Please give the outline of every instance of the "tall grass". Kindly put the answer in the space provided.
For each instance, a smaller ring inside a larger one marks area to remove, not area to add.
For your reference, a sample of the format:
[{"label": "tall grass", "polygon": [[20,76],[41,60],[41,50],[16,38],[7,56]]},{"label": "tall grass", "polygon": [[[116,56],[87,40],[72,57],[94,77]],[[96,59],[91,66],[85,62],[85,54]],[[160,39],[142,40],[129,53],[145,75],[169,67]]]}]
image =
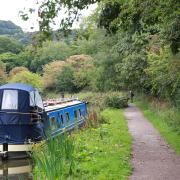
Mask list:
[{"label": "tall grass", "polygon": [[35,161],[36,166],[35,167],[34,174],[34,178],[37,179],[46,179],[50,180],[63,179],[67,179],[67,177],[71,176],[73,172],[74,168],[74,140],[65,134],[54,138],[50,138],[40,147],[38,147],[33,150],[33,157]]}]

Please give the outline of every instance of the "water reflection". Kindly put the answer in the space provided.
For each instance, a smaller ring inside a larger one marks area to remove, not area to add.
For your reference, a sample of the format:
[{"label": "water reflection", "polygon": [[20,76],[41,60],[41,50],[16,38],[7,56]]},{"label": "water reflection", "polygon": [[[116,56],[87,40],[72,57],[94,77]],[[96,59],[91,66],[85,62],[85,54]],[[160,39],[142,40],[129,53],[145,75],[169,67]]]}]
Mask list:
[{"label": "water reflection", "polygon": [[33,167],[33,163],[31,159],[27,158],[25,159],[12,159],[4,161],[0,161],[0,179],[5,180],[33,180],[32,171]]}]

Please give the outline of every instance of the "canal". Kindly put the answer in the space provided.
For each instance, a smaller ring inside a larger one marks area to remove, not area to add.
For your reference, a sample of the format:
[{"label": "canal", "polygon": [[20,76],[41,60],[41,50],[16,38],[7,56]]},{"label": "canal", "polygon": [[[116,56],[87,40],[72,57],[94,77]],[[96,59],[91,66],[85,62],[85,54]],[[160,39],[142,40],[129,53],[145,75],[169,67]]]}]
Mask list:
[{"label": "canal", "polygon": [[33,163],[32,159],[28,158],[24,159],[12,159],[4,160],[0,160],[0,179],[5,180],[25,180],[23,179],[29,180],[33,180],[32,170],[33,168]]}]

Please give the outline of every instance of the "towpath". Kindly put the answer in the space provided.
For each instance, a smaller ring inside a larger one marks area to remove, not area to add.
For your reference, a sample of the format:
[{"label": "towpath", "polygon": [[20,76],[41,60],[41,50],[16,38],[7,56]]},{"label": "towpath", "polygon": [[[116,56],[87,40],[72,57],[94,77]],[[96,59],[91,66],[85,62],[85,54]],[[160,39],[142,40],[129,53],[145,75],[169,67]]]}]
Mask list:
[{"label": "towpath", "polygon": [[126,117],[128,121],[128,125],[130,133],[132,134],[133,140],[132,165],[134,169],[132,176],[128,179],[133,180],[180,180],[180,156],[175,154],[175,153],[160,135],[158,131],[154,128],[150,122],[146,119],[138,108],[134,106],[130,106],[124,112]]}]

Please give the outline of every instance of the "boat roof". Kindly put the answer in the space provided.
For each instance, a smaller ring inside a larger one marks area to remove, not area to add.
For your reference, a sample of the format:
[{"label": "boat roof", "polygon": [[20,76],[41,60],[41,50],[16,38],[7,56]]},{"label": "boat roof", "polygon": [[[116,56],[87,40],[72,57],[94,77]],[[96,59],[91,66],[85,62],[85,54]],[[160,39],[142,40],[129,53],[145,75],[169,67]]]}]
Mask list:
[{"label": "boat roof", "polygon": [[58,104],[45,107],[45,110],[46,112],[55,110],[59,109],[64,108],[75,105],[80,104],[83,102],[78,100],[72,100],[74,101],[65,102]]},{"label": "boat roof", "polygon": [[0,86],[0,90],[5,89],[10,89],[19,90],[23,90],[29,92],[35,91],[38,90],[30,85],[25,84],[21,83],[10,83],[8,84],[7,84]]}]

